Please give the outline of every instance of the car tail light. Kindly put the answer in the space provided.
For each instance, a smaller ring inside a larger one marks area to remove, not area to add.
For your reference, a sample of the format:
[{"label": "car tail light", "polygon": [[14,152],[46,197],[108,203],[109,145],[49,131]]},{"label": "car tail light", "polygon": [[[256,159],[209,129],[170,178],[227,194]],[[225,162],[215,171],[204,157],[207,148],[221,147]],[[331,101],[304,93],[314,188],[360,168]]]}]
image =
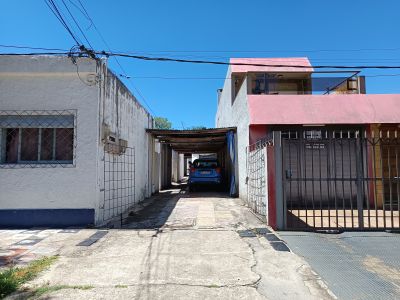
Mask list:
[{"label": "car tail light", "polygon": [[221,174],[221,168],[217,167],[219,168],[216,168],[216,172],[219,174]]}]

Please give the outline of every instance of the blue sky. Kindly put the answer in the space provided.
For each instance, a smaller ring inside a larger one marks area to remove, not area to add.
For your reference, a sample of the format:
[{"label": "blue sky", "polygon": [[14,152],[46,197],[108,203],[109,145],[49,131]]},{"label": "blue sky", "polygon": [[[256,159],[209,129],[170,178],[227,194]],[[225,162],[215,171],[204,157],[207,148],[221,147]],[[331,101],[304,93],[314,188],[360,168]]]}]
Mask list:
[{"label": "blue sky", "polygon": [[[248,1],[230,0],[218,0],[120,1],[81,0],[93,20],[113,51],[138,52],[144,55],[153,55],[200,59],[226,60],[230,57],[281,57],[308,56],[313,64],[357,65],[400,65],[400,19],[398,14],[400,10],[400,0],[377,1],[373,0],[354,1],[342,0],[329,1],[313,0],[296,1],[288,0],[273,1],[257,0]],[[227,68],[223,66],[180,64],[171,62],[151,62],[120,58],[120,62],[151,108],[151,113],[169,118],[178,129],[201,125],[213,128],[216,108],[216,90],[222,87]],[[42,0],[30,0],[8,1],[2,0],[0,14],[0,44],[63,48],[69,49],[75,44]],[[367,77],[367,92],[372,93],[400,93],[400,76]],[[107,49],[87,19],[71,3],[79,4],[77,0],[64,0],[76,17],[93,47],[100,50]],[[382,74],[400,74],[400,69],[386,71],[366,70],[361,73],[368,76]],[[109,66],[118,73],[122,73],[114,60],[110,59]],[[159,77],[188,78],[198,77],[218,79],[162,79]],[[61,0],[56,0],[60,8],[64,8]],[[9,52],[10,49],[0,48],[0,52]],[[132,90],[131,83],[126,84]]]}]

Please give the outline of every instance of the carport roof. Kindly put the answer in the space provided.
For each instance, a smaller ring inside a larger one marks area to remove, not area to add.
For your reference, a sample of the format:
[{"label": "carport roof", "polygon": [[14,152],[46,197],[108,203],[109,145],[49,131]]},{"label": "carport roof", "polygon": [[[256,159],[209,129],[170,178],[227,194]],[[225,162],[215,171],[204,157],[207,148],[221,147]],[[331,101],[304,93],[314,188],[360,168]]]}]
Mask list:
[{"label": "carport roof", "polygon": [[216,128],[196,130],[175,130],[153,129],[147,129],[148,134],[149,133],[161,143],[170,145],[173,150],[183,153],[199,153],[216,152],[222,149],[226,144],[226,134],[230,131],[236,131],[236,127],[229,127],[225,128]]}]

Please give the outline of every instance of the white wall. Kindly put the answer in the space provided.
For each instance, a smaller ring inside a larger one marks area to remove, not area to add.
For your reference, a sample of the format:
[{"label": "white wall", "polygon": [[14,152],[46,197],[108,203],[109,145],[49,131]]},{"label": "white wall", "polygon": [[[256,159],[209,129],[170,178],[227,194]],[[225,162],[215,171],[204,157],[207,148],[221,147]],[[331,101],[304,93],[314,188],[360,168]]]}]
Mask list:
[{"label": "white wall", "polygon": [[[95,218],[100,222],[103,214],[102,210],[104,206],[104,196],[101,192],[104,187],[104,171],[103,173],[104,145],[103,138],[110,133],[117,137],[128,141],[128,147],[134,148],[135,156],[135,204],[150,196],[154,190],[153,185],[153,165],[157,163],[153,161],[153,153],[155,150],[154,142],[150,135],[145,130],[153,127],[153,120],[149,113],[145,110],[119,79],[103,64],[103,83],[100,99],[100,118],[99,122],[101,130],[99,132],[99,155],[98,162],[99,166],[98,187],[99,194],[98,213]],[[116,215],[124,211],[123,207],[112,213]],[[155,168],[154,172],[159,172],[159,168]]]},{"label": "white wall", "polygon": [[[96,170],[97,140],[98,120],[97,116],[98,108],[98,88],[96,84],[88,86],[89,82],[83,83],[78,77],[76,67],[68,57],[26,56],[0,56],[0,110],[77,110],[76,166],[65,168],[60,167],[50,168],[37,167],[33,168],[18,168],[10,169],[0,168],[0,209],[41,208],[51,209],[64,208],[94,208],[97,201],[96,196]],[[81,57],[78,62],[80,76],[84,81],[95,78],[97,65],[95,61]]]},{"label": "white wall", "polygon": [[247,174],[246,169],[246,148],[249,142],[249,117],[247,101],[247,77],[244,81],[239,91],[233,104],[231,98],[231,72],[231,68],[229,67],[223,89],[222,93],[221,93],[216,115],[216,127],[237,127],[237,143],[238,175],[238,179],[239,197],[243,199],[247,199],[247,193],[246,178]]}]

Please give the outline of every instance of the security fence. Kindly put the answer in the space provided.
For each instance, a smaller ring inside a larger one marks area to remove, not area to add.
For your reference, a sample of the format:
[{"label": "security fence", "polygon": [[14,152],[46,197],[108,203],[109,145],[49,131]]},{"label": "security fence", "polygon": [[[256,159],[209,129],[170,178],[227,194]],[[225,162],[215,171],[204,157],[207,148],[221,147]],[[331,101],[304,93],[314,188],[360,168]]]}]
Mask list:
[{"label": "security fence", "polygon": [[77,110],[23,110],[3,111],[0,112],[0,168],[18,168],[71,167],[75,167],[76,143],[76,122]]},{"label": "security fence", "polygon": [[283,190],[285,210],[286,228],[291,229],[340,229],[347,230],[384,229],[400,229],[400,140],[396,132],[380,132],[375,136],[362,134],[358,131],[334,131],[308,130],[297,134],[282,132],[282,144]]},{"label": "security fence", "polygon": [[104,193],[103,214],[103,221],[106,222],[115,217],[120,216],[130,208],[135,205],[135,149],[120,143],[106,143],[104,147]]},{"label": "security fence", "polygon": [[270,138],[266,138],[254,144],[248,146],[246,150],[247,154],[247,176],[246,180],[247,186],[247,198],[248,206],[256,213],[260,215],[265,217],[267,213],[267,202],[267,194],[266,196],[267,191],[266,164],[267,146],[272,145],[272,140]]}]

